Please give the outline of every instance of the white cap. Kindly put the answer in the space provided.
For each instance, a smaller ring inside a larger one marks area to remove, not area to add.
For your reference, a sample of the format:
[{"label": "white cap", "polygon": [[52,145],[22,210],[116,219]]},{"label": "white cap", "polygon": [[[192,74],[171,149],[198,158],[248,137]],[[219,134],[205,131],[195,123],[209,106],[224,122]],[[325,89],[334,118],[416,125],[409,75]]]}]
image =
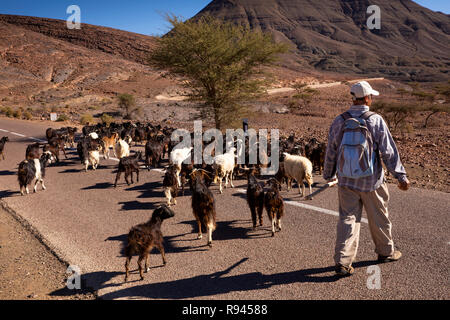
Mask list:
[{"label": "white cap", "polygon": [[379,92],[375,90],[373,90],[369,83],[365,81],[362,81],[355,84],[351,87],[351,93],[354,99],[360,99],[365,97],[371,95],[379,96]]}]

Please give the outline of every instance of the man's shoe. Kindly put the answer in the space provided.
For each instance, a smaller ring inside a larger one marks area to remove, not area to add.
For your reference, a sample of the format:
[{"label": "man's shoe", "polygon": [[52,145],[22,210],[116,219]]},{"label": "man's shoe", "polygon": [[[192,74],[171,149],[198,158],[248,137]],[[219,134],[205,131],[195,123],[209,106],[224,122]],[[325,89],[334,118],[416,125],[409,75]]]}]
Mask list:
[{"label": "man's shoe", "polygon": [[335,271],[337,275],[343,277],[350,276],[354,273],[354,269],[351,265],[349,266],[345,266],[338,264],[335,267]]},{"label": "man's shoe", "polygon": [[396,250],[395,250],[393,254],[389,256],[386,256],[378,255],[378,262],[382,262],[382,263],[386,262],[390,262],[397,261],[401,258],[402,254],[400,251]]}]

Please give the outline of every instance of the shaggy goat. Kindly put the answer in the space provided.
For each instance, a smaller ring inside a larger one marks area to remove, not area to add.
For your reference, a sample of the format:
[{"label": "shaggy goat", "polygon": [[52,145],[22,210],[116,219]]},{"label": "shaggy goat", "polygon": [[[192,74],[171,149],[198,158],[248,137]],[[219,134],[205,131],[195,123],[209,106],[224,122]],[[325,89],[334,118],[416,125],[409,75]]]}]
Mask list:
[{"label": "shaggy goat", "polygon": [[272,178],[265,183],[271,188],[264,194],[264,205],[268,214],[272,227],[272,237],[274,237],[276,231],[275,226],[278,228],[278,231],[281,231],[281,218],[284,214],[284,204],[283,199],[279,191],[281,190],[281,186],[276,179]]},{"label": "shaggy goat", "polygon": [[170,164],[173,164],[176,168],[176,172],[177,176],[178,186],[181,187],[181,183],[180,174],[182,167],[182,163],[190,156],[193,149],[192,147],[188,147],[190,148],[186,148],[174,149],[170,154]]},{"label": "shaggy goat", "polygon": [[115,147],[115,151],[116,155],[119,159],[130,156],[130,149],[129,145],[125,140],[119,139]]},{"label": "shaggy goat", "polygon": [[171,204],[172,204],[176,205],[177,203],[176,198],[178,194],[179,189],[178,184],[176,173],[176,169],[175,166],[168,166],[170,167],[166,170],[163,182],[164,192],[165,195],[167,200],[167,204],[170,208]]},{"label": "shaggy goat", "polygon": [[220,193],[223,193],[222,182],[223,178],[225,178],[225,189],[227,186],[229,181],[232,188],[234,188],[233,181],[233,172],[235,165],[235,154],[236,148],[232,147],[225,154],[219,155],[214,158],[214,167],[216,174],[214,181],[216,184],[219,180],[219,187]]},{"label": "shaggy goat", "polygon": [[117,182],[119,179],[122,172],[125,172],[125,178],[127,185],[130,185],[128,178],[131,174],[131,184],[135,183],[134,182],[133,179],[133,172],[136,172],[137,178],[137,182],[139,182],[139,165],[138,161],[141,160],[142,156],[142,152],[138,151],[135,155],[121,158],[118,167],[118,169],[115,181],[114,188],[118,187],[117,186]]},{"label": "shaggy goat", "polygon": [[150,138],[147,142],[145,146],[145,162],[148,170],[150,171],[150,166],[156,167],[160,167],[160,163],[162,158],[164,146],[163,143],[154,138]]},{"label": "shaggy goat", "polygon": [[124,252],[126,257],[125,268],[125,282],[127,281],[129,273],[129,265],[133,255],[139,255],[138,262],[138,266],[141,280],[144,279],[142,268],[142,260],[145,260],[145,272],[149,272],[148,261],[149,253],[153,247],[157,247],[161,253],[164,265],[167,265],[163,243],[163,235],[161,231],[161,227],[163,220],[174,217],[174,213],[171,209],[164,205],[155,210],[152,215],[152,218],[146,223],[138,225],[132,228],[128,234],[127,243],[124,248]]},{"label": "shaggy goat", "polygon": [[197,239],[202,239],[202,231],[206,229],[208,236],[208,245],[212,248],[212,233],[216,228],[216,213],[214,196],[205,184],[205,178],[207,178],[207,174],[204,170],[196,169],[190,174],[190,182],[192,193],[192,203],[193,213],[196,219],[198,226],[198,235]]},{"label": "shaggy goat", "polygon": [[305,188],[303,180],[306,180],[309,186],[310,194],[312,193],[313,176],[312,175],[312,164],[310,160],[304,157],[291,155],[287,153],[283,153],[282,159],[284,164],[285,174],[287,177],[296,180],[299,188],[299,193],[303,196],[305,196]]},{"label": "shaggy goat", "polygon": [[47,190],[44,184],[45,173],[45,169],[54,159],[53,155],[48,151],[43,153],[40,159],[26,160],[22,161],[19,165],[18,170],[18,178],[21,195],[24,195],[24,191],[29,194],[28,186],[35,180],[34,191],[36,194],[37,190],[37,185],[40,181],[43,190]]},{"label": "shaggy goat", "polygon": [[3,136],[1,140],[0,138],[0,154],[2,157],[4,161],[5,159],[5,157],[3,151],[4,153],[4,147],[7,141],[9,141],[9,138],[5,136],[4,138]]},{"label": "shaggy goat", "polygon": [[261,227],[263,224],[263,219],[262,215],[264,206],[264,191],[262,186],[258,182],[254,174],[254,170],[250,170],[248,175],[247,198],[247,202],[250,208],[252,219],[253,225],[253,229],[255,229],[257,225],[257,215],[258,213],[259,223]]}]

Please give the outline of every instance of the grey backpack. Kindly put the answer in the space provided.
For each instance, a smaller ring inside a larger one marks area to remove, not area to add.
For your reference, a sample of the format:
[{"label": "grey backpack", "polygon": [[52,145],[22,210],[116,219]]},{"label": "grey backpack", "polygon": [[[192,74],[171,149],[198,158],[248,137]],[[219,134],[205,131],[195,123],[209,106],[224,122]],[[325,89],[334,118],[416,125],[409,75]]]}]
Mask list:
[{"label": "grey backpack", "polygon": [[366,122],[371,116],[376,115],[373,112],[367,111],[359,117],[354,117],[348,112],[341,115],[344,119],[344,123],[341,134],[342,136],[338,152],[337,168],[338,176],[347,178],[356,179],[367,177],[373,175],[374,171],[374,166],[376,153],[374,152],[373,139]]}]

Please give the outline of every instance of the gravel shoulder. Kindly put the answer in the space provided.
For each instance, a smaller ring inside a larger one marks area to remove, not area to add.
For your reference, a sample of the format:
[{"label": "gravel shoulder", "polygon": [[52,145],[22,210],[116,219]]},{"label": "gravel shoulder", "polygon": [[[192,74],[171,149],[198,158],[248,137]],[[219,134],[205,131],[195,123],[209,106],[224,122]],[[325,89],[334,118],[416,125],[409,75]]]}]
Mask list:
[{"label": "gravel shoulder", "polygon": [[64,288],[68,275],[70,274],[66,274],[67,266],[51,253],[46,246],[42,244],[36,236],[27,227],[23,225],[8,212],[0,207],[0,300],[92,300],[96,298],[94,294],[88,292],[76,293]]}]

